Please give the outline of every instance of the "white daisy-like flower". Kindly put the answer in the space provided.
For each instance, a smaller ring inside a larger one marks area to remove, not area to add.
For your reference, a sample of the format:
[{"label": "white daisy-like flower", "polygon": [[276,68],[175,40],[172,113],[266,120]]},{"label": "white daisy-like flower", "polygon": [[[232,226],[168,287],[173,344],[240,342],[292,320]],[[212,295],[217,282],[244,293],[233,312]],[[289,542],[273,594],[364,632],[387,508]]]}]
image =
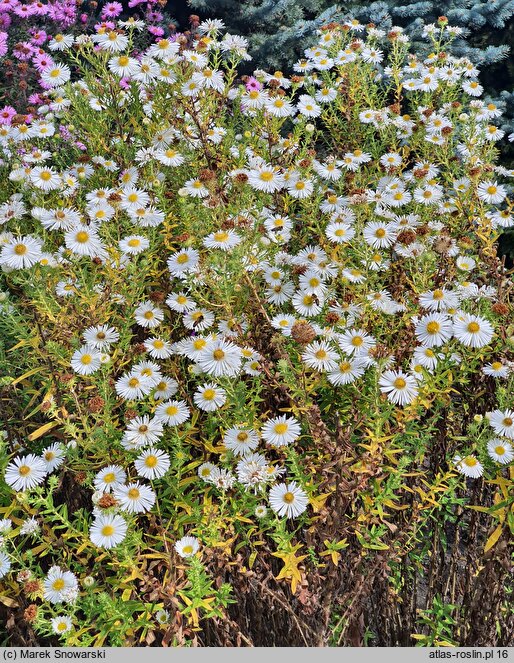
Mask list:
[{"label": "white daisy-like flower", "polygon": [[41,71],[41,80],[47,85],[52,88],[63,86],[66,82],[70,80],[71,72],[69,67],[65,64],[59,64],[53,63]]},{"label": "white daisy-like flower", "polygon": [[272,509],[280,516],[286,516],[286,518],[293,518],[298,516],[306,510],[309,502],[307,494],[294,480],[288,483],[275,484],[270,490],[269,495],[269,502]]},{"label": "white daisy-like flower", "polygon": [[212,472],[216,466],[209,462],[202,463],[198,468],[197,471],[198,476],[204,481],[208,481],[210,477]]},{"label": "white daisy-like flower", "polygon": [[168,268],[172,276],[183,278],[184,275],[196,269],[199,262],[199,253],[194,249],[185,249],[169,256],[167,263]]},{"label": "white daisy-like flower", "polygon": [[369,222],[364,226],[363,235],[366,242],[368,244],[374,248],[385,248],[391,246],[396,240],[397,233],[396,232],[396,224],[377,222]]},{"label": "white daisy-like flower", "polygon": [[66,453],[63,447],[58,443],[54,443],[43,450],[41,454],[42,459],[46,466],[47,473],[49,473],[58,468],[64,462],[65,454]]},{"label": "white daisy-like flower", "polygon": [[261,433],[264,440],[273,446],[278,447],[289,445],[297,439],[301,433],[301,427],[299,422],[293,417],[284,415],[267,420],[262,428]]},{"label": "white daisy-like flower", "polygon": [[302,361],[309,367],[321,372],[334,370],[336,368],[339,357],[338,353],[333,350],[328,342],[324,341],[316,341],[306,346],[304,351],[302,354]]},{"label": "white daisy-like flower", "polygon": [[171,147],[166,148],[161,150],[156,150],[154,153],[154,158],[164,165],[171,167],[177,167],[183,164],[185,160],[184,156],[176,150]]},{"label": "white daisy-like flower", "polygon": [[469,455],[463,458],[459,456],[454,457],[454,463],[456,468],[459,472],[467,477],[472,478],[479,478],[483,473],[483,468],[482,464],[478,461],[476,457],[472,455]]},{"label": "white daisy-like flower", "polygon": [[195,405],[200,409],[208,412],[215,411],[224,405],[226,401],[226,395],[223,389],[212,383],[206,383],[199,387],[193,397]]},{"label": "white daisy-like flower", "polygon": [[167,452],[151,447],[141,453],[139,457],[134,462],[135,469],[140,476],[151,480],[158,479],[165,475],[170,466],[170,458]]},{"label": "white daisy-like flower", "polygon": [[512,445],[508,442],[498,438],[494,438],[488,442],[487,449],[491,459],[501,464],[509,464],[514,458],[514,451]]},{"label": "white daisy-like flower", "polygon": [[506,198],[507,192],[503,186],[494,181],[485,181],[480,183],[477,189],[478,198],[486,203],[496,205],[501,203]]},{"label": "white daisy-like flower", "polygon": [[46,192],[59,189],[62,185],[62,181],[61,177],[53,168],[44,166],[36,166],[30,172],[30,180],[34,186],[43,191]]},{"label": "white daisy-like flower", "polygon": [[173,310],[182,313],[192,310],[197,309],[197,303],[190,297],[186,293],[182,292],[175,292],[170,294],[166,300],[166,304]]},{"label": "white daisy-like flower", "polygon": [[114,328],[107,325],[97,325],[99,326],[90,327],[85,330],[83,334],[83,339],[86,345],[99,350],[105,350],[112,344],[119,340],[119,333]]},{"label": "white daisy-like flower", "polygon": [[115,465],[109,465],[98,472],[94,479],[93,484],[96,490],[105,492],[109,492],[118,486],[124,483],[126,479],[126,474],[122,467]]},{"label": "white daisy-like flower", "polygon": [[234,427],[227,430],[224,435],[223,442],[226,448],[232,451],[236,455],[246,455],[254,450],[259,445],[259,435],[254,429]]},{"label": "white daisy-like flower", "polygon": [[134,312],[134,316],[137,324],[144,328],[154,328],[161,324],[161,323],[164,318],[164,312],[159,308],[155,306],[152,302],[148,300],[138,305]]},{"label": "white daisy-like flower", "polygon": [[455,338],[468,347],[479,348],[486,346],[490,342],[494,335],[494,330],[492,326],[486,319],[474,315],[464,314],[455,317],[453,324],[453,331]]},{"label": "white daisy-like flower", "polygon": [[43,482],[47,474],[47,467],[43,460],[34,454],[30,454],[24,457],[17,457],[7,465],[5,472],[5,482],[16,491],[23,491],[32,489]]},{"label": "white daisy-like flower", "polygon": [[386,370],[379,379],[379,385],[381,392],[387,394],[388,401],[401,406],[406,405],[412,402],[416,397],[418,393],[417,381],[414,376],[407,374],[402,371],[398,371]]},{"label": "white daisy-like flower", "polygon": [[109,60],[108,65],[110,70],[115,74],[121,78],[130,77],[138,73],[139,69],[139,64],[137,60],[126,55],[120,55]]},{"label": "white daisy-like flower", "polygon": [[136,255],[144,251],[149,247],[150,243],[147,237],[136,235],[132,235],[124,238],[120,240],[118,244],[121,252],[128,255]]},{"label": "white daisy-like flower", "polygon": [[355,235],[355,230],[351,224],[340,221],[336,221],[328,224],[326,228],[325,233],[328,239],[338,244],[346,243],[352,240]]},{"label": "white daisy-like flower", "polygon": [[9,571],[11,567],[11,560],[8,554],[3,551],[0,551],[0,578],[4,577]]},{"label": "white daisy-like flower", "polygon": [[454,308],[457,308],[459,304],[459,295],[455,292],[449,291],[443,288],[435,289],[436,290],[421,293],[419,297],[419,304],[424,308],[431,311],[443,311]]},{"label": "white daisy-like flower", "polygon": [[470,271],[474,269],[476,265],[475,259],[469,256],[457,256],[456,261],[456,266],[463,271]]},{"label": "white daisy-like flower", "polygon": [[358,377],[363,375],[368,365],[367,361],[358,356],[352,359],[340,361],[335,368],[330,371],[327,376],[328,381],[335,386],[353,383]]},{"label": "white daisy-like flower", "polygon": [[489,424],[497,434],[506,437],[510,439],[514,439],[514,411],[508,409],[503,411],[496,408],[489,416]]},{"label": "white daisy-like flower", "polygon": [[167,377],[160,380],[155,387],[155,390],[152,397],[156,400],[161,400],[168,399],[175,394],[178,390],[178,385],[177,381],[172,378]]},{"label": "white daisy-like flower", "polygon": [[134,447],[150,445],[158,441],[163,436],[163,422],[155,417],[152,419],[147,415],[142,415],[134,418],[130,421],[124,434],[125,439]]},{"label": "white daisy-like flower", "polygon": [[74,371],[80,375],[91,375],[101,367],[101,359],[99,350],[88,345],[84,345],[72,355],[70,363]]},{"label": "white daisy-like flower", "polygon": [[144,343],[146,349],[152,357],[159,359],[164,359],[169,357],[173,354],[172,345],[171,343],[160,338],[154,337],[147,339]]},{"label": "white daisy-like flower", "polygon": [[51,619],[51,623],[52,629],[55,634],[60,635],[64,634],[68,632],[72,629],[72,621],[69,616],[61,615]]},{"label": "white daisy-like flower", "polygon": [[117,394],[126,400],[142,400],[145,396],[149,394],[153,387],[155,386],[152,380],[150,380],[144,376],[128,373],[119,378],[115,383],[115,389]]},{"label": "white daisy-like flower", "polygon": [[422,345],[430,347],[441,346],[452,337],[453,325],[452,320],[446,315],[439,313],[432,313],[422,317],[415,326],[415,334],[418,340]]},{"label": "white daisy-like flower", "polygon": [[151,510],[155,502],[156,497],[152,489],[145,485],[138,482],[133,482],[126,485],[120,485],[114,489],[114,495],[120,504],[121,509],[130,513],[143,513]]},{"label": "white daisy-like flower", "polygon": [[65,602],[69,602],[68,597],[78,591],[78,582],[76,577],[71,571],[63,571],[57,566],[52,566],[48,572],[47,576],[44,581],[44,599],[55,604]]},{"label": "white daisy-like flower", "polygon": [[122,516],[115,514],[101,514],[93,521],[90,531],[90,539],[92,543],[98,547],[109,549],[118,545],[124,540],[127,532],[127,524],[125,520]]},{"label": "white daisy-like flower", "polygon": [[204,238],[203,243],[206,248],[216,248],[228,251],[240,244],[242,240],[241,236],[232,230],[219,230],[208,235]]},{"label": "white daisy-like flower", "polygon": [[274,328],[280,330],[284,336],[290,336],[292,327],[295,322],[296,322],[297,318],[292,315],[284,314],[286,315],[279,315],[275,316],[271,319],[271,323]]},{"label": "white daisy-like flower", "polygon": [[183,536],[180,540],[176,542],[174,547],[179,556],[183,558],[188,558],[194,556],[198,552],[199,548],[199,542],[197,538],[192,536]]},{"label": "white daisy-like flower", "polygon": [[170,400],[160,403],[155,410],[155,418],[164,424],[172,426],[177,426],[189,419],[190,415],[190,411],[185,401]]},{"label": "white daisy-like flower", "polygon": [[201,351],[196,360],[202,371],[215,377],[226,376],[234,376],[238,374],[240,370],[242,357],[240,348],[232,342],[222,339],[211,342]]},{"label": "white daisy-like flower", "polygon": [[506,378],[511,372],[511,368],[509,365],[505,364],[500,361],[494,361],[482,367],[482,372],[486,375],[498,378]]},{"label": "white daisy-like flower", "polygon": [[347,354],[358,356],[368,353],[370,349],[376,345],[376,341],[374,337],[368,334],[363,329],[351,329],[346,331],[338,337],[338,343],[341,350]]},{"label": "white daisy-like flower", "polygon": [[107,254],[104,246],[95,228],[91,226],[79,225],[68,231],[64,235],[65,246],[73,253],[80,256],[97,257],[101,259],[105,258]]},{"label": "white daisy-like flower", "polygon": [[285,186],[285,180],[284,176],[276,167],[267,164],[263,164],[249,171],[248,176],[248,183],[254,189],[268,193],[272,193],[281,189]]},{"label": "white daisy-like flower", "polygon": [[40,241],[29,236],[12,238],[4,244],[0,253],[0,264],[12,269],[20,269],[29,268],[38,263],[42,257],[42,249]]}]

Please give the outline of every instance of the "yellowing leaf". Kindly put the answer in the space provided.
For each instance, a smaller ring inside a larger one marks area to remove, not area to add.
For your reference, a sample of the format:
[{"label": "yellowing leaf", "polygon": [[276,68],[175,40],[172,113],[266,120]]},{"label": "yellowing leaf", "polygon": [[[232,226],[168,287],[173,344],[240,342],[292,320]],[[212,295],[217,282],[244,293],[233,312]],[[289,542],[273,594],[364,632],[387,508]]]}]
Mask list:
[{"label": "yellowing leaf", "polygon": [[33,441],[44,435],[53,428],[58,425],[58,422],[54,421],[45,424],[40,427],[27,436],[29,441]]},{"label": "yellowing leaf", "polygon": [[21,382],[25,379],[34,375],[42,370],[42,368],[41,367],[37,367],[20,376],[14,380],[11,384],[11,386],[13,386]]},{"label": "yellowing leaf", "polygon": [[503,527],[501,523],[496,528],[490,536],[487,541],[484,548],[484,553],[488,552],[498,541],[503,531]]}]

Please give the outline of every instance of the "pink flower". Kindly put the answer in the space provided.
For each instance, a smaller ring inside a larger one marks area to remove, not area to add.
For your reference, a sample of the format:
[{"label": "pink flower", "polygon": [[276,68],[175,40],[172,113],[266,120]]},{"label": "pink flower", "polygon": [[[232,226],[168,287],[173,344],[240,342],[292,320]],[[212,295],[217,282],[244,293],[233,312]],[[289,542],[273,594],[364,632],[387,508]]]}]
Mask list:
[{"label": "pink flower", "polygon": [[42,52],[34,56],[32,60],[33,64],[37,71],[41,72],[44,69],[52,65],[54,60],[47,54]]},{"label": "pink flower", "polygon": [[101,15],[102,19],[110,18],[114,18],[118,16],[122,12],[123,8],[122,4],[119,2],[109,2],[103,7]]},{"label": "pink flower", "polygon": [[255,77],[251,76],[250,76],[247,81],[245,85],[247,91],[257,90],[257,91],[262,89],[262,85]]},{"label": "pink flower", "polygon": [[17,114],[15,109],[11,106],[4,106],[0,111],[0,124],[5,125],[10,125],[13,117]]},{"label": "pink flower", "polygon": [[153,26],[148,26],[148,32],[155,36],[156,37],[161,37],[164,35],[164,31],[161,27]]}]

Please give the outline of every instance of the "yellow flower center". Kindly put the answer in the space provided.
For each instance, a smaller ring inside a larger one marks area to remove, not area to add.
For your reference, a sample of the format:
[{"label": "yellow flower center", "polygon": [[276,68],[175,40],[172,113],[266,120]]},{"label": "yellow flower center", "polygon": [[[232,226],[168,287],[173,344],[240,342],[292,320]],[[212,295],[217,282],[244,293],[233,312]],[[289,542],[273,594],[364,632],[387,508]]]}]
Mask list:
[{"label": "yellow flower center", "polygon": [[123,67],[127,66],[129,62],[129,58],[126,56],[121,56],[120,58],[119,56],[118,62],[119,66]]},{"label": "yellow flower center", "polygon": [[288,424],[284,423],[279,423],[274,426],[274,430],[276,434],[282,435],[286,433],[288,429]]},{"label": "yellow flower center", "polygon": [[183,253],[184,254],[180,254],[177,258],[177,263],[182,265],[188,262],[189,258],[187,254]]},{"label": "yellow flower center", "polygon": [[404,379],[399,377],[394,380],[393,385],[396,389],[401,389],[405,388],[407,383],[406,382]]},{"label": "yellow flower center", "polygon": [[268,182],[272,180],[274,176],[274,173],[270,171],[265,171],[260,174],[260,179],[266,182]]},{"label": "yellow flower center", "polygon": [[376,230],[375,235],[377,238],[381,238],[385,237],[386,233],[385,229],[381,228],[380,228]]},{"label": "yellow flower center", "polygon": [[213,354],[214,359],[218,360],[222,360],[225,356],[225,352],[223,350],[219,349],[218,349],[214,351]]},{"label": "yellow flower center", "polygon": [[81,243],[85,243],[87,242],[89,238],[89,234],[85,231],[81,231],[77,233],[75,238],[77,242]]},{"label": "yellow flower center", "polygon": [[229,239],[229,235],[227,232],[223,231],[219,231],[214,234],[214,240],[217,242],[225,242]]},{"label": "yellow flower center", "polygon": [[493,195],[497,192],[497,187],[495,186],[489,186],[486,191],[487,191],[488,194]]},{"label": "yellow flower center", "polygon": [[480,332],[480,327],[478,323],[474,322],[472,322],[468,324],[467,328],[468,332],[473,333],[477,333],[479,330]]},{"label": "yellow flower center", "polygon": [[496,446],[494,451],[497,455],[501,455],[500,456],[505,454],[505,448],[502,446]]},{"label": "yellow flower center", "polygon": [[92,361],[92,356],[89,354],[83,354],[80,360],[83,365],[89,365]]},{"label": "yellow flower center", "polygon": [[288,491],[289,492],[284,493],[283,498],[284,502],[288,504],[291,504],[294,500],[295,499],[293,493]]},{"label": "yellow flower center", "polygon": [[473,457],[471,456],[467,456],[463,461],[464,464],[469,467],[473,467],[476,466],[478,461]]},{"label": "yellow flower center", "polygon": [[136,238],[133,238],[128,241],[128,246],[133,247],[138,247],[141,243],[140,239]]},{"label": "yellow flower center", "polygon": [[237,438],[238,441],[243,443],[247,441],[249,437],[249,436],[246,432],[242,431],[238,433]]},{"label": "yellow flower center", "polygon": [[128,381],[128,385],[130,388],[134,388],[138,386],[139,386],[139,381],[135,376]]},{"label": "yellow flower center", "polygon": [[113,535],[115,531],[115,528],[111,525],[104,525],[104,526],[101,531],[101,534],[106,537],[109,537]]},{"label": "yellow flower center", "polygon": [[184,554],[188,555],[193,553],[193,547],[190,545],[185,545],[182,550]]},{"label": "yellow flower center", "polygon": [[140,491],[136,488],[130,488],[127,494],[130,499],[138,499],[140,496]]},{"label": "yellow flower center", "polygon": [[215,398],[216,392],[212,389],[208,388],[210,389],[206,389],[203,393],[203,396],[205,400],[212,400]]},{"label": "yellow flower center", "polygon": [[504,426],[508,426],[508,427],[512,426],[513,422],[512,418],[508,417],[507,417],[505,418],[504,418],[502,423],[503,423]]},{"label": "yellow flower center", "polygon": [[441,327],[439,323],[435,321],[432,321],[427,324],[426,331],[430,334],[436,334],[440,331],[440,327]]},{"label": "yellow flower center", "polygon": [[496,371],[500,370],[502,367],[502,366],[501,362],[493,362],[491,365],[492,369]]},{"label": "yellow flower center", "polygon": [[28,249],[26,245],[20,243],[15,245],[14,249],[14,253],[19,256],[24,255],[28,252]]},{"label": "yellow flower center", "polygon": [[158,463],[158,458],[154,455],[150,455],[146,457],[145,461],[145,465],[150,468],[154,468]]},{"label": "yellow flower center", "polygon": [[58,591],[62,590],[65,586],[65,583],[63,579],[61,578],[57,578],[52,584],[52,588],[57,591]]},{"label": "yellow flower center", "polygon": [[26,476],[31,473],[31,469],[30,467],[26,465],[21,465],[23,466],[20,466],[18,471],[21,476]]},{"label": "yellow flower center", "polygon": [[327,356],[327,352],[324,350],[320,349],[315,353],[315,357],[320,360],[322,360],[326,358]]}]

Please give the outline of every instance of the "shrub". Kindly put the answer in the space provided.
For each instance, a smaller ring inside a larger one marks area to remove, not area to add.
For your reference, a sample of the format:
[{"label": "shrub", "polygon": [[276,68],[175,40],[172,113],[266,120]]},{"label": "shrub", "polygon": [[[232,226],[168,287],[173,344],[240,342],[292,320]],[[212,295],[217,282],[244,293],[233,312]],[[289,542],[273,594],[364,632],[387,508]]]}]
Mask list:
[{"label": "shrub", "polygon": [[[400,29],[388,34],[353,23],[327,25],[288,78],[258,72],[241,84],[235,71],[247,52],[241,37],[220,34],[218,21],[204,22],[195,39],[160,40],[137,60],[131,53],[140,22],[126,21],[116,30],[74,37],[42,76],[50,85],[49,101],[30,124],[3,127],[2,250],[2,406],[5,413],[2,575],[21,633],[11,623],[9,639],[84,645],[219,644],[362,645],[457,644],[512,644],[507,537],[512,528],[512,363],[511,289],[494,244],[502,227],[511,225],[510,171],[495,164],[498,109],[482,103],[473,63],[446,55],[454,31],[444,22],[425,31],[434,53],[419,60]],[[384,63],[382,41],[387,40],[390,56]]]}]

